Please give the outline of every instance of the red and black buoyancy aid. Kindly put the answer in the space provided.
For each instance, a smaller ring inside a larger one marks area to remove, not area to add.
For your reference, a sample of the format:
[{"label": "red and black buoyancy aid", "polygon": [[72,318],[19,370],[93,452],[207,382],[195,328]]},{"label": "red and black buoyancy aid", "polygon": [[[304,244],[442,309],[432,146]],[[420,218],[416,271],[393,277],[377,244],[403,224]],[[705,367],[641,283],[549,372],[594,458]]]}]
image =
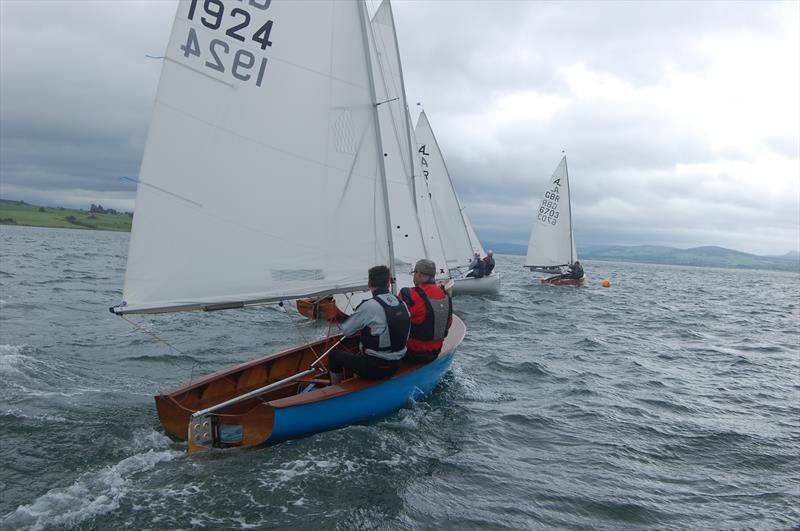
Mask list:
[{"label": "red and black buoyancy aid", "polygon": [[451,300],[442,287],[433,283],[411,288],[403,288],[401,292],[403,300],[411,307],[417,304],[422,304],[425,308],[425,317],[421,323],[411,323],[411,333],[408,343],[409,349],[422,352],[441,349],[443,341],[447,334],[452,314],[452,304]]},{"label": "red and black buoyancy aid", "polygon": [[489,276],[492,272],[495,266],[495,259],[491,256],[487,256],[483,259],[484,265],[484,276]]},{"label": "red and black buoyancy aid", "polygon": [[[372,335],[369,327],[362,328],[361,337],[361,341],[364,348],[372,350],[376,352],[396,352],[401,351],[405,348],[411,325],[410,320],[410,316],[405,304],[399,299],[398,304],[394,306],[390,305],[379,297],[380,293],[376,293],[372,298],[382,307],[386,317],[387,329],[384,333],[378,336]],[[388,332],[389,341],[388,345],[381,346],[381,339]]]}]

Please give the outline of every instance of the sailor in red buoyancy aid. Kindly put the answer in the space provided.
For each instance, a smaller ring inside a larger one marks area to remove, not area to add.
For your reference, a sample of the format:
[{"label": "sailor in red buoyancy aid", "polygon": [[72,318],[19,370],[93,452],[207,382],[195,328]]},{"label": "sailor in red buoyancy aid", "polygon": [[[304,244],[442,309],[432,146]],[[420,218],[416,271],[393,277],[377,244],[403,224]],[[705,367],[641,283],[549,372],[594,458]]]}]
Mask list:
[{"label": "sailor in red buoyancy aid", "polygon": [[489,276],[493,272],[495,265],[495,261],[493,257],[493,251],[489,250],[486,257],[483,258],[484,268],[484,276]]},{"label": "sailor in red buoyancy aid", "polygon": [[403,288],[400,292],[400,299],[405,302],[409,310],[411,323],[411,332],[406,345],[407,351],[404,359],[413,363],[427,363],[436,359],[439,354],[452,322],[452,301],[442,287],[435,283],[434,279],[436,272],[435,262],[423,258],[417,262],[414,272],[414,288]]}]

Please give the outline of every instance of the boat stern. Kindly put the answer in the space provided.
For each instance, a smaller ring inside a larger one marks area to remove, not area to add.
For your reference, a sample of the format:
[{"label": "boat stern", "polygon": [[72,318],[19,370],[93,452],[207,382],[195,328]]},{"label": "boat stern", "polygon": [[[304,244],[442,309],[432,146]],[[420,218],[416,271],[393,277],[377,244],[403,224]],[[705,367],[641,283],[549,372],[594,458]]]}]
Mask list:
[{"label": "boat stern", "polygon": [[189,454],[216,448],[225,448],[255,446],[262,444],[270,438],[274,425],[274,408],[267,404],[263,403],[242,414],[219,414],[213,413],[192,417],[188,425],[186,436]]}]

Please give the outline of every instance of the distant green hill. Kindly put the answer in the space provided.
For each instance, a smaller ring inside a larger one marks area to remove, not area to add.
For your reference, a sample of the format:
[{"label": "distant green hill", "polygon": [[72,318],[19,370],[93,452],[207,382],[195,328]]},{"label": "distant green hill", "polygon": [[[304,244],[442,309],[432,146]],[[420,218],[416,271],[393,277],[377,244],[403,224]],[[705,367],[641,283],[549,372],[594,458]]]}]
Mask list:
[{"label": "distant green hill", "polygon": [[95,211],[70,209],[59,207],[47,207],[35,205],[20,201],[12,201],[0,199],[0,225],[13,225],[58,228],[86,229],[118,231],[131,231],[132,213],[110,213],[101,207],[95,207]]},{"label": "distant green hill", "polygon": [[[778,257],[756,255],[716,246],[705,246],[687,249],[681,249],[664,246],[590,246],[578,249],[580,260],[615,261],[653,263],[690,266],[779,270],[790,271],[800,271],[800,256],[794,251]],[[485,248],[491,248],[498,254],[527,255],[526,245],[487,242]]]},{"label": "distant green hill", "polygon": [[783,270],[790,271],[800,271],[800,260],[789,258],[760,256],[716,246],[705,246],[687,249],[680,249],[662,246],[591,246],[579,251],[580,258],[588,260],[625,261],[693,266],[732,268]]}]

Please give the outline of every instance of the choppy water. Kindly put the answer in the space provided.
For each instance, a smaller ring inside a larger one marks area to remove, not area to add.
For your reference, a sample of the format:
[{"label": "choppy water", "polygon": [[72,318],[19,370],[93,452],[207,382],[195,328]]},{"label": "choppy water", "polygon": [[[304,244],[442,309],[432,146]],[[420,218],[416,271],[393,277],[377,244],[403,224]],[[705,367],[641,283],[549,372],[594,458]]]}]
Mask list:
[{"label": "choppy water", "polygon": [[[21,528],[389,528],[393,529],[664,528],[790,528],[800,523],[800,278],[797,274],[588,262],[586,288],[539,286],[521,266],[522,257],[498,257],[503,280],[502,295],[492,298],[457,297],[456,308],[469,329],[451,372],[432,396],[374,424],[354,426],[270,447],[186,456],[184,446],[162,435],[151,395],[197,375],[319,336],[325,328],[271,309],[134,318],[173,344],[179,353],[139,332],[106,309],[120,300],[128,234],[6,227],[0,228],[0,490],[0,528]],[[600,288],[600,278],[611,278],[612,289]]]}]

